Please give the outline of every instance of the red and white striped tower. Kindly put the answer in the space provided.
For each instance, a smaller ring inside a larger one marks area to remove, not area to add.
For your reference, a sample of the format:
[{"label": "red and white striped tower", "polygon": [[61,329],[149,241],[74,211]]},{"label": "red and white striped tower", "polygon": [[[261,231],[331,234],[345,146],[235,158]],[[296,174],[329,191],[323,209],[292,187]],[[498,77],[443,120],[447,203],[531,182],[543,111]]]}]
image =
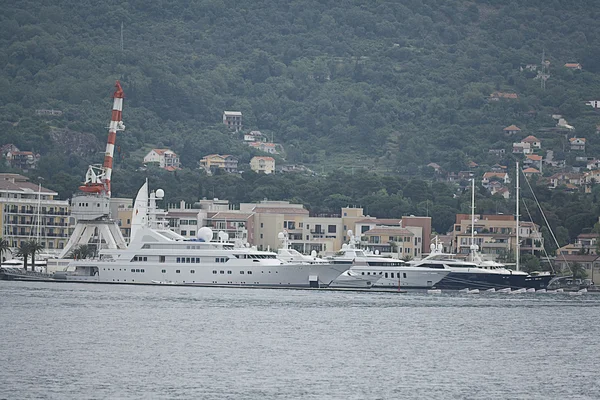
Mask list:
[{"label": "red and white striped tower", "polygon": [[114,100],[111,122],[110,123],[107,143],[103,165],[104,173],[104,182],[106,193],[109,198],[111,195],[111,177],[112,171],[114,150],[116,138],[116,132],[124,130],[125,128],[122,121],[122,113],[124,93],[120,84],[119,81],[116,81],[116,90],[113,96]]}]

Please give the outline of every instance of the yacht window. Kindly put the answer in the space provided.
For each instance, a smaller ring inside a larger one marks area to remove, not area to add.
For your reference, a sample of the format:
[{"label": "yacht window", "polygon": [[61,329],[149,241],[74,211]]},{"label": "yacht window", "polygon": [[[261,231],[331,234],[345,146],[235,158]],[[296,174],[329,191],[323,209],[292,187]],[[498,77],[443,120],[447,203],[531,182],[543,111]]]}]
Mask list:
[{"label": "yacht window", "polygon": [[232,271],[227,271],[227,274],[232,274]]},{"label": "yacht window", "polygon": [[406,273],[403,273],[403,278],[405,278],[406,280],[407,275],[406,277]]},{"label": "yacht window", "polygon": [[131,272],[135,272],[135,269],[131,269]]},{"label": "yacht window", "polygon": [[244,273],[243,269],[241,272],[240,270],[240,274],[244,274]]},{"label": "yacht window", "polygon": [[220,272],[220,274],[224,274],[225,273],[222,269]]},{"label": "yacht window", "polygon": [[393,278],[394,278],[394,273],[392,273],[394,272],[390,273],[390,277]]},{"label": "yacht window", "polygon": [[190,259],[188,256],[186,259],[186,263],[190,263]]},{"label": "yacht window", "polygon": [[180,273],[180,270],[176,270],[176,273]]},{"label": "yacht window", "polygon": [[164,269],[160,272],[165,273],[166,273],[166,270]]},{"label": "yacht window", "polygon": [[200,258],[198,257],[195,258],[196,262],[196,263],[200,263]]},{"label": "yacht window", "polygon": [[146,271],[143,269],[141,269],[141,272],[144,273]]},{"label": "yacht window", "polygon": [[387,271],[385,274],[385,278],[388,278],[388,274]]},{"label": "yacht window", "polygon": [[166,257],[164,256],[159,256],[159,262],[161,263],[165,263],[166,259]]},{"label": "yacht window", "polygon": [[248,274],[252,274],[252,271],[247,271]]},{"label": "yacht window", "polygon": [[190,273],[193,273],[191,274],[195,273],[195,270],[191,270]]},{"label": "yacht window", "polygon": [[140,270],[138,269],[136,269],[135,272],[140,272]]},{"label": "yacht window", "polygon": [[177,257],[176,262],[179,263],[180,263],[180,257]]},{"label": "yacht window", "polygon": [[212,272],[213,274],[217,274],[217,270],[213,270]]},{"label": "yacht window", "polygon": [[133,259],[133,261],[138,261],[138,257],[136,256],[134,256]]},{"label": "yacht window", "polygon": [[367,275],[371,275],[370,272],[367,272]]},{"label": "yacht window", "polygon": [[143,261],[147,261],[147,257],[143,257]]},{"label": "yacht window", "polygon": [[362,271],[362,275],[365,275],[364,271],[363,273]]}]

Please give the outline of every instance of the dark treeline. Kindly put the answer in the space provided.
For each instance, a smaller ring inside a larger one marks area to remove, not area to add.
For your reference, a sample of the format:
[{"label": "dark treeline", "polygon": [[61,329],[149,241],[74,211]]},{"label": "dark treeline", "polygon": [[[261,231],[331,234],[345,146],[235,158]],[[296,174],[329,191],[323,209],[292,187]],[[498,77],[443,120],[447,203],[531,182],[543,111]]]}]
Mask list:
[{"label": "dark treeline", "polygon": [[[2,3],[0,39],[0,144],[10,143],[41,154],[40,168],[29,175],[35,180],[39,176],[65,198],[75,191],[89,163],[101,163],[114,81],[121,80],[126,94],[124,120],[128,130],[119,133],[114,192],[115,196],[132,196],[145,172],[138,172],[143,155],[152,147],[168,147],[178,153],[185,168],[171,180],[157,171],[152,177],[174,197],[192,199],[214,195],[232,200],[288,199],[305,203],[315,212],[338,212],[334,206],[345,203],[362,204],[370,215],[389,216],[410,213],[433,216],[436,230],[447,230],[456,211],[469,211],[457,189],[430,181],[433,175],[426,165],[434,161],[447,171],[461,171],[473,160],[480,165],[479,173],[497,162],[510,165],[514,159],[489,155],[489,148],[504,148],[509,154],[513,139],[503,135],[502,128],[513,123],[542,139],[544,149],[555,150],[555,158],[574,162],[575,154],[567,152],[565,135],[539,133],[537,129],[554,125],[551,113],[561,113],[576,130],[577,135],[587,138],[587,155],[600,156],[600,142],[594,129],[600,118],[584,101],[595,100],[600,92],[600,12],[592,3],[580,1],[442,0],[397,1],[317,0],[276,1],[272,0],[138,1],[26,1]],[[241,137],[226,130],[220,122],[223,110],[242,110],[246,129],[258,129],[286,147],[278,162],[302,163],[321,173],[318,177],[278,176],[252,178],[248,175],[204,177],[197,169],[199,158],[210,153],[235,154],[244,166],[256,152],[241,143]],[[542,198],[571,240],[579,231],[592,227],[597,206],[596,195],[548,193]],[[521,70],[526,64],[540,64],[543,51],[550,62],[550,77],[543,91],[535,71]],[[491,212],[511,212],[507,203],[482,194],[479,207]],[[488,97],[494,91],[518,92],[517,100],[488,102]],[[36,117],[35,109],[59,109],[62,117]],[[576,72],[563,67],[566,62],[580,62],[584,69]],[[353,166],[371,171],[349,174]]]}]

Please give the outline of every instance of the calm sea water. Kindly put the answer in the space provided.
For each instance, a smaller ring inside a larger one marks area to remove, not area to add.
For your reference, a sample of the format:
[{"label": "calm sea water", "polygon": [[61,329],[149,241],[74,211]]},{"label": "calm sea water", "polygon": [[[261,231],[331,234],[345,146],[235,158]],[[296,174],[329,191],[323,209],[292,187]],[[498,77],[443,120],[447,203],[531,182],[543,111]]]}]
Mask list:
[{"label": "calm sea water", "polygon": [[498,398],[515,399],[600,399],[600,295],[587,294],[576,298],[565,295],[535,294],[508,295],[496,294],[465,295],[455,294],[332,292],[328,291],[127,286],[11,282],[0,282],[0,399],[334,399],[476,399]]}]

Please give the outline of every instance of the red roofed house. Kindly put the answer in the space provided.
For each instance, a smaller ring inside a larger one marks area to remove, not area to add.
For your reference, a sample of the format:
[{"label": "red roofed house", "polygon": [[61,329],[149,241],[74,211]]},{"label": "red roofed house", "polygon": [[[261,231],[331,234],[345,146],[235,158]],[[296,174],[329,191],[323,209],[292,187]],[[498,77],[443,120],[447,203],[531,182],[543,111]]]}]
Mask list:
[{"label": "red roofed house", "polygon": [[527,154],[525,159],[523,163],[526,166],[535,168],[541,172],[542,172],[543,157],[540,155],[531,154]]},{"label": "red roofed house", "polygon": [[30,151],[8,151],[5,156],[8,165],[14,168],[18,168],[26,172],[31,169],[35,169],[36,165],[40,158],[40,154],[35,154]]},{"label": "red roofed house", "polygon": [[582,66],[578,63],[567,63],[563,66],[566,68],[574,70],[581,70],[582,68]]},{"label": "red roofed house", "polygon": [[143,163],[151,163],[158,164],[159,167],[167,170],[172,171],[180,168],[180,163],[177,154],[169,149],[152,149],[144,158]]},{"label": "red roofed house", "polygon": [[529,137],[524,138],[521,142],[522,143],[529,143],[531,147],[532,150],[539,149],[541,149],[541,142],[539,139],[532,135],[527,136]]},{"label": "red roofed house", "polygon": [[518,133],[522,130],[514,124],[504,128],[503,130],[506,134],[513,135]]},{"label": "red roofed house", "polygon": [[538,176],[541,175],[540,171],[534,168],[530,167],[523,170],[523,174],[528,178],[530,178],[534,176]]},{"label": "red roofed house", "polygon": [[571,151],[585,151],[586,139],[584,138],[579,138],[575,137],[569,139]]},{"label": "red roofed house", "polygon": [[600,183],[600,170],[595,170],[584,173],[584,175],[583,179],[585,186],[585,193],[592,193],[592,187],[595,185]]}]

